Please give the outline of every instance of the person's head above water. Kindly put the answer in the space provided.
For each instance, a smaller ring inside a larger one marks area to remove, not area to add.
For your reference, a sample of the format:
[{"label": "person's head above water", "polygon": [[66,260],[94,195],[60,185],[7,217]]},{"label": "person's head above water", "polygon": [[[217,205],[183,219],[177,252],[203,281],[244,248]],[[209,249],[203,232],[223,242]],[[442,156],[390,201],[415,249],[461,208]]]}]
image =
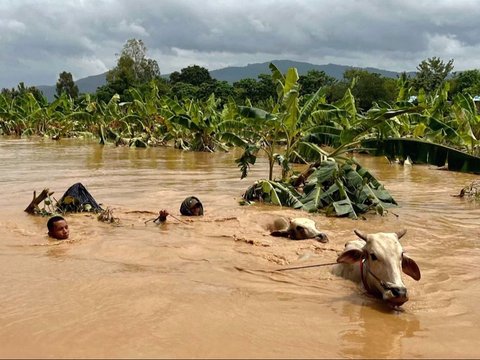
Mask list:
[{"label": "person's head above water", "polygon": [[47,223],[48,233],[49,236],[58,240],[63,240],[68,239],[69,235],[69,232],[68,225],[65,219],[61,216],[54,216],[49,219]]},{"label": "person's head above water", "polygon": [[203,214],[203,206],[199,199],[197,197],[191,196],[185,199],[182,203],[180,209],[180,211],[182,215],[191,216],[202,216]]}]

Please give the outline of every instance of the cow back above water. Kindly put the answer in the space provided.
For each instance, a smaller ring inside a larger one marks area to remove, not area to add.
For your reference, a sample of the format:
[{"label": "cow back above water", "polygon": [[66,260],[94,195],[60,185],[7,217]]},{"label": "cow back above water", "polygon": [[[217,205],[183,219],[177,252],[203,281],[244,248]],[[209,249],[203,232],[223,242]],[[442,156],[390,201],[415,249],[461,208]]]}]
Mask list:
[{"label": "cow back above water", "polygon": [[356,282],[361,282],[367,291],[372,294],[383,299],[393,306],[400,306],[409,300],[407,290],[402,280],[402,271],[417,281],[421,278],[420,270],[417,264],[405,254],[399,240],[406,232],[406,230],[394,233],[381,233],[365,234],[359,231],[355,230],[355,234],[360,238],[347,242],[343,251],[337,258],[337,263],[332,270],[333,273]]}]

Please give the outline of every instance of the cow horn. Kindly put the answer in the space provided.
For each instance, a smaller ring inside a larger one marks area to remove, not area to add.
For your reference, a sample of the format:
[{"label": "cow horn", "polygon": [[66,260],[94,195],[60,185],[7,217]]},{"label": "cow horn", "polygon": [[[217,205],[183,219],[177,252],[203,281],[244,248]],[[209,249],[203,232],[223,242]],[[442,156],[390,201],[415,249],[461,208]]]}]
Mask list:
[{"label": "cow horn", "polygon": [[405,229],[402,230],[394,233],[397,235],[398,239],[402,238],[406,233],[408,231]]},{"label": "cow horn", "polygon": [[364,234],[358,230],[355,229],[354,232],[358,237],[366,241],[367,241],[367,235]]}]

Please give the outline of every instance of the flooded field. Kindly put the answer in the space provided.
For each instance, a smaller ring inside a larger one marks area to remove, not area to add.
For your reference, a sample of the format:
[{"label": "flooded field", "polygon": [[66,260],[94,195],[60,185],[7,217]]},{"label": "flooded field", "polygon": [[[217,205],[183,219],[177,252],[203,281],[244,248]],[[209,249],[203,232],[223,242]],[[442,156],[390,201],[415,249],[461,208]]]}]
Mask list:
[{"label": "flooded field", "polygon": [[[131,149],[75,140],[52,141],[0,138],[0,224],[3,233],[0,238],[0,358],[66,358],[152,357],[254,358],[475,358],[479,358],[480,318],[476,300],[480,297],[480,204],[451,196],[479,176],[437,170],[428,166],[408,166],[392,165],[382,158],[359,156],[358,160],[383,183],[400,205],[384,217],[370,214],[363,220],[333,218],[265,205],[239,206],[240,195],[255,180],[268,176],[267,163],[261,159],[242,181],[232,153],[195,153],[166,148]],[[366,232],[395,231],[404,228],[409,231],[402,241],[405,250],[422,269],[420,282],[404,277],[411,297],[400,312],[392,311],[352,282],[330,275],[329,266],[279,272],[271,271],[284,267],[333,262],[356,228]],[[71,242],[54,242],[46,236],[46,218],[30,216],[23,211],[32,198],[33,190],[51,189],[58,200],[68,187],[77,182],[83,183],[99,203],[111,209],[120,220],[119,226],[101,223],[91,214],[68,214]],[[331,238],[327,245],[310,240],[296,242],[270,236],[266,226],[278,215],[310,217]],[[189,195],[200,197],[205,209],[205,217],[177,221],[171,216],[165,224],[144,223],[163,209],[180,218],[180,202]]]}]

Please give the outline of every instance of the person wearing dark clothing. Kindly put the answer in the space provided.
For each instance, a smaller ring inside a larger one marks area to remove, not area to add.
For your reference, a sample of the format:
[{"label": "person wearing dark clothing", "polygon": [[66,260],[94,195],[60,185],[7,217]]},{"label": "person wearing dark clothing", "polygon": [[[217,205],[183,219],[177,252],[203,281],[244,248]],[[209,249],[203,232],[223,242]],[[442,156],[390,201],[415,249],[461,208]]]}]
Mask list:
[{"label": "person wearing dark clothing", "polygon": [[185,199],[182,203],[180,209],[181,214],[185,216],[202,216],[203,214],[203,206],[199,199],[197,197],[191,196]]}]

